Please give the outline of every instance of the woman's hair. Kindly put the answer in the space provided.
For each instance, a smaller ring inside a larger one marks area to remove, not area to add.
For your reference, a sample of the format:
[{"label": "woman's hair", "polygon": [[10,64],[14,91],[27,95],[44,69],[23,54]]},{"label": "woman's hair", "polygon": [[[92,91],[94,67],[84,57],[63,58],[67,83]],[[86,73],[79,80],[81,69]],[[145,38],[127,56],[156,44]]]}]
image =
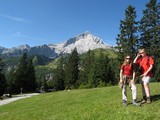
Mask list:
[{"label": "woman's hair", "polygon": [[[131,67],[132,63],[132,60],[130,55],[127,55],[124,60],[123,65],[130,65]],[[129,62],[127,62],[127,58],[130,58]]]}]

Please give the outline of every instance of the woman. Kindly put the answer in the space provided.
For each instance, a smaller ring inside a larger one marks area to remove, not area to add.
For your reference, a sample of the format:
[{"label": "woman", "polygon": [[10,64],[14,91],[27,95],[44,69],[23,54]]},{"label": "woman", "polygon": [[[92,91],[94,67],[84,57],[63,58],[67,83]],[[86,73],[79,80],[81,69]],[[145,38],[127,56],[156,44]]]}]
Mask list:
[{"label": "woman", "polygon": [[125,107],[126,105],[127,107],[127,83],[129,83],[129,87],[131,87],[132,93],[133,105],[138,105],[136,101],[137,93],[136,87],[135,84],[135,73],[133,64],[130,56],[128,54],[125,58],[124,62],[121,66],[120,73],[120,83],[122,86],[122,101]]}]

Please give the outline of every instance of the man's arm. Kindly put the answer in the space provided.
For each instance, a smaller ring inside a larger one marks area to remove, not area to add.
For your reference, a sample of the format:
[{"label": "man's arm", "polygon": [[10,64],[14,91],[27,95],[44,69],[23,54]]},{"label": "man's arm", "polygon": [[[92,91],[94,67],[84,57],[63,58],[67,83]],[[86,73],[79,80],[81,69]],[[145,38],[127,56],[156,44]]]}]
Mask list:
[{"label": "man's arm", "polygon": [[142,73],[141,77],[146,76],[147,76],[148,73],[152,70],[153,66],[154,65],[150,65],[149,69],[143,74]]},{"label": "man's arm", "polygon": [[133,62],[133,63],[137,63],[136,62],[140,55],[140,54],[139,52]]}]

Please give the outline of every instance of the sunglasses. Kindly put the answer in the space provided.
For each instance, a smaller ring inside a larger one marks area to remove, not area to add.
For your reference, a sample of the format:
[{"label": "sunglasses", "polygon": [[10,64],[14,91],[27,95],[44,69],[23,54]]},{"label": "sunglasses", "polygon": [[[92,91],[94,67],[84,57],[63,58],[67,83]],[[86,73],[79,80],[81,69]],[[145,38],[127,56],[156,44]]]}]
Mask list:
[{"label": "sunglasses", "polygon": [[140,54],[144,54],[146,52],[140,52]]},{"label": "sunglasses", "polygon": [[125,58],[130,60],[132,58]]}]

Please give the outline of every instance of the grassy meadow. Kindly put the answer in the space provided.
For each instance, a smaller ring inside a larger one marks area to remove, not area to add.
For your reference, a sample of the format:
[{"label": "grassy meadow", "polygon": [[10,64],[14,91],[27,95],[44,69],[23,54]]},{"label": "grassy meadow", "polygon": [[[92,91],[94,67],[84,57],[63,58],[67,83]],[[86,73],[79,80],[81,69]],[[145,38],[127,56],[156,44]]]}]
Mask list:
[{"label": "grassy meadow", "polygon": [[[121,102],[121,90],[116,86],[107,87],[90,89],[84,89],[67,91],[63,91],[48,93],[41,94],[36,96],[32,96],[31,98],[27,98],[19,100],[2,106],[0,106],[0,120],[159,120],[160,118],[160,83],[152,83],[150,84],[153,101],[151,104],[143,104],[141,107],[137,106],[133,106],[132,104],[131,89],[130,91],[128,87],[128,97],[129,105],[126,107],[123,106]],[[137,83],[138,97],[139,101],[142,97],[141,90],[141,86]]]}]

